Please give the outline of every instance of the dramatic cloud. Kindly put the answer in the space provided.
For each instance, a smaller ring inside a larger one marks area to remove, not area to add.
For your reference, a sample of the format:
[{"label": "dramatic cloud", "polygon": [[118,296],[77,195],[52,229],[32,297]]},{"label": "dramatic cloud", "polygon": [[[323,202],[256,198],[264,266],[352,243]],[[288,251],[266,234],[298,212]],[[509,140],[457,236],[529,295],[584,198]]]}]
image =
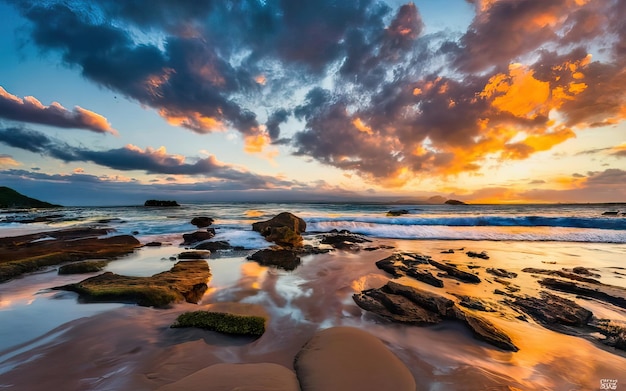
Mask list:
[{"label": "dramatic cloud", "polygon": [[20,98],[11,94],[0,86],[0,117],[6,119],[24,122],[41,124],[64,128],[75,128],[84,129],[99,133],[106,133],[117,134],[117,131],[113,129],[105,117],[89,110],[76,106],[73,111],[69,111],[59,103],[54,102],[48,106],[43,105],[40,101],[31,96]]},{"label": "dramatic cloud", "polygon": [[[77,67],[87,79],[155,109],[168,123],[200,133],[237,129],[245,142],[244,151],[261,154],[269,144],[281,145],[297,156],[306,156],[383,186],[397,187],[414,178],[478,172],[487,164],[524,159],[572,139],[582,131],[593,132],[595,127],[617,124],[626,119],[626,7],[621,0],[473,0],[475,15],[466,31],[427,33],[418,7],[413,2],[394,9],[381,0],[354,0],[202,2],[97,0],[88,4],[53,0],[46,2],[22,1],[14,3],[30,23],[32,42],[40,48],[60,53],[66,65]],[[103,151],[58,150],[56,143],[41,148],[12,139],[5,143],[70,161],[90,161],[121,170],[139,169],[152,173],[191,175],[217,171],[209,158],[187,163],[161,150],[126,148]],[[38,139],[37,134],[24,134],[28,138]]]},{"label": "dramatic cloud", "polygon": [[46,136],[40,132],[19,128],[0,129],[0,142],[13,147],[22,149],[58,159],[67,162],[90,162],[116,170],[127,171],[137,170],[152,174],[158,174],[198,176],[237,183],[244,188],[255,189],[289,188],[300,185],[299,183],[280,179],[268,176],[258,175],[237,167],[220,162],[213,156],[200,159],[191,159],[193,162],[187,162],[187,158],[181,155],[168,154],[164,146],[157,149],[149,147],[144,149],[129,144],[122,148],[98,151],[75,147]]}]

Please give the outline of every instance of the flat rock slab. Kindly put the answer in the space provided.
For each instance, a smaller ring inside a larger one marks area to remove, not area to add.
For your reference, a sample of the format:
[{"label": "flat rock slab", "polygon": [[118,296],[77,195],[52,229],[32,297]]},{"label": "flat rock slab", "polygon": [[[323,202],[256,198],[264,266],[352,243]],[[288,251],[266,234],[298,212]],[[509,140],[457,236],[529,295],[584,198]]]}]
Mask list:
[{"label": "flat rock slab", "polygon": [[456,267],[438,262],[430,259],[429,263],[433,266],[445,272],[448,276],[459,280],[465,282],[477,284],[481,282],[481,278],[472,273],[466,272],[461,270]]},{"label": "flat rock slab", "polygon": [[297,355],[294,364],[302,391],[379,391],[383,390],[406,391],[416,391],[415,379],[407,367],[376,337],[360,329],[345,327],[337,327],[321,331],[311,338]]},{"label": "flat rock slab", "polygon": [[112,302],[135,303],[142,306],[164,307],[174,302],[186,301],[192,303],[197,303],[207,289],[207,283],[211,276],[208,264],[205,260],[179,261],[170,270],[148,277],[135,277],[119,275],[109,272],[76,283],[54,288],[55,289],[78,292],[82,299],[89,302]]},{"label": "flat rock slab", "polygon": [[160,387],[156,391],[234,391],[300,391],[299,384],[294,372],[280,365],[271,363],[241,364],[231,364],[221,363],[202,369],[173,383]]},{"label": "flat rock slab", "polygon": [[518,297],[510,304],[520,309],[537,321],[552,328],[558,328],[557,325],[584,327],[592,316],[591,312],[583,308],[571,300],[566,299],[548,292],[542,291],[539,298],[533,297]]},{"label": "flat rock slab", "polygon": [[[409,276],[423,282],[436,287],[443,287],[443,281],[432,275],[429,271],[423,270],[418,267],[419,265],[428,264],[429,260],[418,255],[408,254],[394,254],[376,262],[376,266],[380,269],[385,271],[395,277]],[[406,259],[404,255],[409,256]]]},{"label": "flat rock slab", "polygon": [[506,351],[517,351],[518,349],[507,335],[486,319],[458,307],[454,301],[427,291],[389,281],[386,285],[380,288],[366,290],[352,296],[359,307],[395,322],[417,325],[425,325],[438,323],[445,319],[459,321],[465,324],[473,333],[476,337]]},{"label": "flat rock slab", "polygon": [[107,236],[113,230],[98,228],[75,228],[20,236],[0,238],[0,282],[5,281],[22,274],[35,271],[42,267],[55,265],[72,261],[79,261],[91,259],[115,258],[132,252],[142,244],[131,235]]},{"label": "flat rock slab", "polygon": [[592,298],[626,309],[626,289],[621,287],[603,284],[601,283],[592,283],[590,284],[582,282],[577,283],[553,278],[546,278],[539,281],[541,285],[553,290],[574,294],[581,296]]}]

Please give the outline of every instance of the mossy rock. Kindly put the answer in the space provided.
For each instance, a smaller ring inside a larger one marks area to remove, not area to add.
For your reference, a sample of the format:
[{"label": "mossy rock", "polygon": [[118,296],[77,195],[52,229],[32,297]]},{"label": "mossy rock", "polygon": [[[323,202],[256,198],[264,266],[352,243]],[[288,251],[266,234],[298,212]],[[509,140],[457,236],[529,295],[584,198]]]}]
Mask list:
[{"label": "mossy rock", "polygon": [[239,315],[221,312],[201,311],[194,311],[192,312],[185,312],[178,317],[175,323],[171,325],[172,328],[195,327],[227,334],[242,335],[247,335],[259,337],[265,332],[265,318],[259,316]]},{"label": "mossy rock", "polygon": [[62,275],[71,274],[78,274],[98,272],[102,270],[109,263],[106,261],[85,261],[83,262],[73,263],[61,266],[58,270],[58,274]]},{"label": "mossy rock", "polygon": [[108,272],[84,280],[78,283],[65,285],[53,289],[67,290],[79,293],[81,299],[87,302],[111,302],[134,303],[143,306],[165,307],[172,303],[186,301],[192,303],[196,303],[200,300],[207,289],[207,283],[211,276],[208,264],[201,260],[183,261],[177,263],[168,271],[148,277],[123,276]]}]

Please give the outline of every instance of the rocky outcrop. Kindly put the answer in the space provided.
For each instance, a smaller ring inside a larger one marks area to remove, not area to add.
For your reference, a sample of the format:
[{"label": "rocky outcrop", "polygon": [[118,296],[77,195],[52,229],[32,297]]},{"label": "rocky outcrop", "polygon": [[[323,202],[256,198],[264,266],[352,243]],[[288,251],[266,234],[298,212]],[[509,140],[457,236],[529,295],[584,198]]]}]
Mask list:
[{"label": "rocky outcrop", "polygon": [[361,235],[352,233],[346,230],[340,231],[330,232],[323,235],[320,243],[329,245],[338,250],[358,251],[362,248],[358,245],[364,243],[369,243],[372,241]]},{"label": "rocky outcrop", "polygon": [[407,367],[376,337],[360,329],[345,327],[336,327],[323,330],[314,335],[304,346],[297,355],[294,362],[294,366],[302,391],[344,391],[348,390],[371,391],[391,390],[396,391],[416,391],[415,379]]},{"label": "rocky outcrop", "polygon": [[214,221],[214,219],[209,217],[203,216],[199,217],[195,217],[189,222],[199,228],[205,228],[211,225]]},{"label": "rocky outcrop", "polygon": [[584,327],[591,318],[592,313],[570,300],[542,291],[539,298],[533,297],[516,297],[514,301],[510,302],[511,305],[518,308],[530,316],[537,321],[551,328],[558,328],[558,325]]},{"label": "rocky outcrop", "polygon": [[0,238],[0,283],[22,274],[35,271],[43,267],[97,258],[103,258],[112,259],[132,252],[142,245],[137,239],[129,235],[109,236],[101,237],[108,234],[113,230],[108,229],[87,227],[45,232],[34,234]]},{"label": "rocky outcrop", "polygon": [[301,245],[303,240],[301,235],[306,229],[306,224],[304,220],[288,212],[283,212],[269,220],[260,222],[256,222],[252,224],[252,229],[257,232],[258,232],[268,240],[282,246],[290,246],[295,247]]},{"label": "rocky outcrop", "polygon": [[376,262],[376,266],[380,269],[385,271],[395,277],[409,276],[423,282],[436,287],[443,287],[443,281],[434,276],[429,272],[418,267],[419,265],[428,264],[428,259],[418,258],[406,258],[401,254],[394,254]]},{"label": "rocky outcrop", "polygon": [[78,283],[61,286],[53,289],[73,291],[78,293],[82,300],[89,302],[111,302],[134,303],[143,306],[165,307],[172,303],[185,301],[196,304],[202,297],[207,288],[207,283],[211,275],[207,262],[202,260],[177,262],[170,270],[148,277],[134,277],[119,275],[109,272],[84,280]]},{"label": "rocky outcrop", "polygon": [[449,199],[445,201],[444,204],[451,205],[468,205],[465,202],[458,200],[453,199]]},{"label": "rocky outcrop", "polygon": [[596,299],[626,309],[626,289],[619,287],[603,284],[588,284],[581,282],[577,283],[553,278],[546,278],[539,281],[541,285],[550,289]]},{"label": "rocky outcrop", "polygon": [[208,250],[214,252],[220,250],[243,249],[242,247],[235,247],[231,246],[229,242],[225,241],[206,241],[196,245],[193,249],[200,250]]},{"label": "rocky outcrop", "polygon": [[362,291],[360,294],[353,295],[354,301],[362,308],[392,321],[417,325],[437,324],[444,319],[455,320],[462,322],[473,332],[476,337],[506,351],[517,351],[518,349],[507,335],[486,319],[461,309],[451,300],[439,295],[412,287],[406,286],[390,281],[384,287]]},{"label": "rocky outcrop", "polygon": [[475,274],[463,271],[454,266],[446,264],[441,263],[430,259],[429,263],[442,271],[446,272],[447,276],[457,279],[464,282],[473,283],[477,284],[481,282],[481,279]]},{"label": "rocky outcrop", "polygon": [[570,279],[576,281],[584,282],[594,284],[601,284],[601,282],[597,280],[590,278],[582,276],[576,273],[565,271],[567,270],[554,270],[534,268],[525,268],[521,271],[528,273],[534,274],[549,275],[558,276],[564,278]]},{"label": "rocky outcrop", "polygon": [[149,207],[178,207],[180,206],[176,201],[172,200],[156,200],[153,199],[145,201],[144,206]]},{"label": "rocky outcrop", "polygon": [[215,230],[211,228],[204,231],[198,231],[191,233],[187,234],[183,234],[183,241],[184,239],[183,245],[189,245],[211,239],[215,236]]}]

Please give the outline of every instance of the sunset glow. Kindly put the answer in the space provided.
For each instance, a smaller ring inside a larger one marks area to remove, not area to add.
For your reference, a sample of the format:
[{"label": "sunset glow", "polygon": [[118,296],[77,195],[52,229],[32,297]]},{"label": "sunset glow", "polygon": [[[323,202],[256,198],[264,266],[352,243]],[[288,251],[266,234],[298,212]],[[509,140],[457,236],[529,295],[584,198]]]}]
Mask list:
[{"label": "sunset glow", "polygon": [[[626,200],[626,27],[626,5],[620,0],[488,1],[399,2],[394,0],[354,2],[319,1],[294,7],[288,2],[242,1],[229,6],[207,2],[170,2],[142,7],[102,0],[91,2],[0,2],[3,62],[0,75],[0,182],[56,203],[89,204],[90,194],[110,194],[110,204],[139,201],[154,193],[175,193],[182,201],[229,200],[235,195],[251,200],[280,195],[282,200],[319,200],[329,196],[350,200],[394,200],[439,195],[471,202],[609,202]],[[74,195],[74,199],[53,199],[56,192]]]}]

